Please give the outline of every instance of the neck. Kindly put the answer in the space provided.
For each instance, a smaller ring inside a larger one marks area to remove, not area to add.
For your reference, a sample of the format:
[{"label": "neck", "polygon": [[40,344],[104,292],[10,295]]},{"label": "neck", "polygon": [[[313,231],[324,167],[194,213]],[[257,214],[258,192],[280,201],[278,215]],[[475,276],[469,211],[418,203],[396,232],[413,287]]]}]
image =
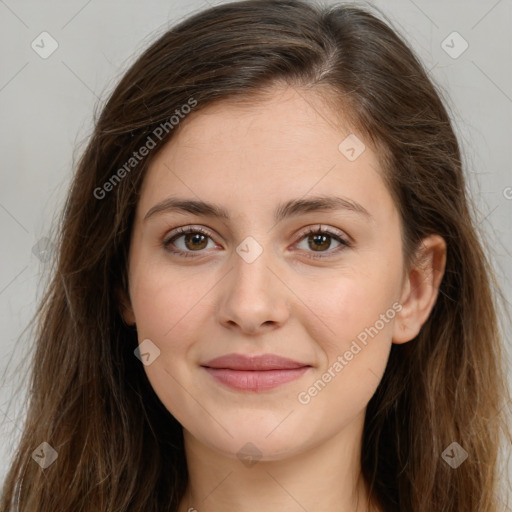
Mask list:
[{"label": "neck", "polygon": [[362,478],[360,465],[362,433],[364,422],[364,412],[340,433],[303,451],[299,451],[287,457],[274,460],[265,460],[265,453],[258,462],[244,463],[236,457],[221,454],[208,448],[185,430],[184,436],[189,478],[187,490],[180,504],[179,512],[260,512],[261,510],[287,512],[302,510],[320,512],[370,512],[367,488]]}]

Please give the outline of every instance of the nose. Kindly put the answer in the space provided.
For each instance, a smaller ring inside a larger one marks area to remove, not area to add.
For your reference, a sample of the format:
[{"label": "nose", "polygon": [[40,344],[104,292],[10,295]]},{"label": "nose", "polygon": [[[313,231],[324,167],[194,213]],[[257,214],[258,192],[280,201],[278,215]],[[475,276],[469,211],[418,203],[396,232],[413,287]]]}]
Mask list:
[{"label": "nose", "polygon": [[249,263],[237,254],[233,254],[233,267],[221,284],[219,291],[220,297],[217,308],[218,319],[223,326],[232,329],[237,329],[243,334],[254,335],[278,328],[285,324],[289,316],[290,292],[278,270],[276,265],[271,262],[270,251],[265,250],[256,260]]}]

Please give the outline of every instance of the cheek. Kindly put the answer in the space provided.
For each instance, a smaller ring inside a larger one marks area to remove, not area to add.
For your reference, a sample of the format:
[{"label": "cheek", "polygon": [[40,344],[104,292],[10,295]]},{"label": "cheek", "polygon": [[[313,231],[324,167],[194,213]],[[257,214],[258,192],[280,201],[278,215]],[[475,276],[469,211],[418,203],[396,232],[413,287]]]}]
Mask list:
[{"label": "cheek", "polygon": [[393,307],[396,289],[392,281],[378,282],[376,275],[363,278],[345,279],[332,288],[332,292],[328,297],[316,296],[315,312],[320,312],[319,317],[330,327],[321,333],[310,334],[316,337],[316,342],[323,352],[322,363],[313,377],[300,391],[296,399],[308,417],[308,424],[304,427],[312,435],[319,429],[327,430],[333,435],[364,410],[379,384],[386,367],[391,347],[391,340],[393,321],[396,311]]},{"label": "cheek", "polygon": [[368,330],[376,325],[381,338],[391,336],[393,321],[396,312],[392,307],[399,296],[399,278],[390,269],[386,272],[375,271],[367,272],[347,273],[337,279],[330,279],[323,281],[316,281],[314,287],[303,288],[299,293],[308,309],[309,313],[311,334],[316,333],[314,337],[318,339],[322,336],[325,341],[321,343],[331,359],[334,353],[338,354],[340,350],[345,351],[352,340],[359,338],[363,343]]},{"label": "cheek", "polygon": [[[161,401],[179,422],[186,422],[191,410],[198,414],[197,405],[191,397],[199,394],[194,387],[194,381],[188,365],[184,364],[190,349],[201,330],[200,316],[205,304],[201,299],[205,293],[214,283],[204,279],[187,278],[185,281],[176,271],[161,265],[138,266],[137,272],[133,274],[133,293],[132,302],[136,318],[139,343],[148,338],[160,349],[159,354],[150,365],[143,366],[152,388]],[[188,393],[183,393],[184,385]]]},{"label": "cheek", "polygon": [[[311,314],[310,334],[321,348],[323,354],[321,365],[315,382],[311,382],[312,388],[306,389],[303,403],[321,394],[323,398],[315,399],[319,403],[339,403],[346,407],[354,407],[354,413],[370,399],[379,383],[386,366],[392,342],[391,336],[398,303],[400,278],[398,266],[378,265],[376,262],[360,272],[346,275],[335,281],[331,281],[327,293],[312,292],[308,298],[308,305],[315,315]],[[330,408],[326,408],[324,417],[330,417]],[[315,331],[313,325],[320,326],[320,330]],[[333,413],[340,411],[334,406]]]},{"label": "cheek", "polygon": [[159,342],[164,346],[172,339],[176,338],[175,333],[185,328],[191,324],[191,318],[201,310],[201,296],[214,284],[209,282],[208,277],[204,276],[200,279],[196,279],[192,276],[186,278],[174,269],[160,264],[151,265],[141,265],[133,275],[132,303],[137,321],[137,328],[140,336],[144,336]]}]

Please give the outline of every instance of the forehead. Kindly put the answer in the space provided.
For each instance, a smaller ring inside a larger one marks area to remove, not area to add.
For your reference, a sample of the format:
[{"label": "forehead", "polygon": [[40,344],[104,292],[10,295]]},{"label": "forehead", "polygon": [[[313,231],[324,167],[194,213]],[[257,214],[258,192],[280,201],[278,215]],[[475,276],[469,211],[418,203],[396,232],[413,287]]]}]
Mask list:
[{"label": "forehead", "polygon": [[289,87],[275,90],[251,101],[229,100],[201,108],[181,121],[179,129],[152,162],[148,169],[141,192],[141,208],[147,210],[155,202],[177,192],[192,196],[213,198],[218,202],[227,201],[233,203],[240,196],[246,205],[251,201],[269,200],[285,192],[294,196],[303,196],[310,191],[316,193],[330,192],[334,188],[361,195],[366,188],[378,193],[383,187],[378,155],[353,129],[348,121],[318,94]]},{"label": "forehead", "polygon": [[259,144],[264,143],[264,147],[259,146],[259,150],[287,151],[292,144],[295,151],[300,150],[299,144],[309,146],[317,144],[330,130],[337,140],[343,133],[349,134],[353,132],[348,112],[341,105],[336,105],[319,91],[309,91],[289,86],[275,86],[249,97],[231,98],[201,108],[200,103],[197,109],[181,122],[175,138],[170,141],[170,147],[179,145],[183,148],[190,144],[210,145],[213,150],[216,143],[232,139],[232,150],[254,149]]}]

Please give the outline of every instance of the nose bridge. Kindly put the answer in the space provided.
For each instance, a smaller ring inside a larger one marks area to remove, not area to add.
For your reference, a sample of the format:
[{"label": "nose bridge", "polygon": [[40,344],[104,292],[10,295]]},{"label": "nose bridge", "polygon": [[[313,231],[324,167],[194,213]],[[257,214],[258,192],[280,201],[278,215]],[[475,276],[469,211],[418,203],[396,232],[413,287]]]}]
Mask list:
[{"label": "nose bridge", "polygon": [[234,273],[232,280],[232,293],[248,293],[253,296],[253,300],[262,300],[274,286],[270,283],[272,275],[268,267],[271,265],[272,256],[268,236],[265,241],[260,235],[259,240],[252,236],[247,236],[236,248],[236,254],[233,255]]},{"label": "nose bridge", "polygon": [[268,323],[279,324],[284,322],[288,314],[286,289],[270,269],[278,266],[273,263],[275,258],[270,247],[269,237],[265,238],[266,242],[260,237],[261,243],[254,236],[247,236],[236,248],[236,253],[233,253],[233,264],[232,271],[223,288],[219,313],[221,322],[230,325],[237,324],[242,330],[254,332],[261,326]]}]

